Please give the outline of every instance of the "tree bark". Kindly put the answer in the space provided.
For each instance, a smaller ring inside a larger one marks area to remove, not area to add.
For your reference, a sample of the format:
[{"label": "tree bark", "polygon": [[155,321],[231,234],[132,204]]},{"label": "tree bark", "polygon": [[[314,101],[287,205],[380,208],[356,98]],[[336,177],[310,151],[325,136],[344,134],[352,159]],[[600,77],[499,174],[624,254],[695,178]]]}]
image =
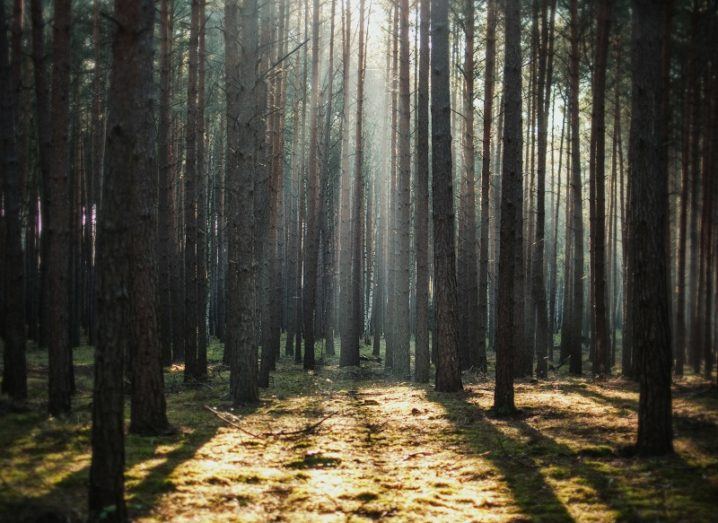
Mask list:
[{"label": "tree bark", "polygon": [[631,239],[628,249],[631,270],[628,276],[633,280],[634,295],[631,304],[632,309],[634,355],[640,383],[639,416],[637,451],[643,455],[658,455],[672,452],[671,375],[671,345],[668,270],[666,261],[668,224],[668,181],[666,165],[662,161],[662,127],[665,123],[662,100],[661,56],[663,41],[663,25],[666,14],[665,2],[656,0],[633,0],[632,43],[632,108],[629,190],[629,204]]},{"label": "tree bark", "polygon": [[235,405],[257,402],[259,398],[257,386],[257,355],[255,325],[255,290],[256,268],[254,257],[254,191],[257,163],[255,141],[257,137],[254,120],[256,114],[257,86],[258,13],[257,0],[249,0],[239,7],[237,0],[227,0],[225,4],[225,42],[227,114],[227,141],[228,151],[226,176],[227,190],[228,265],[227,284],[227,344],[231,358],[230,371],[230,394]]},{"label": "tree bark", "polygon": [[70,43],[72,16],[71,0],[54,0],[53,46],[52,54],[53,60],[51,108],[52,135],[51,162],[49,184],[46,188],[48,235],[48,290],[47,294],[49,315],[48,323],[49,345],[49,413],[56,416],[68,413],[71,408],[72,380],[72,353],[70,345],[68,322],[69,318],[70,234],[69,142],[68,137],[71,52]]},{"label": "tree bark", "polygon": [[[147,125],[153,114],[146,109],[152,105],[154,1],[148,0],[116,0],[114,18],[117,22],[112,48],[113,62],[110,80],[107,146],[107,162],[103,187],[103,210],[99,218],[97,262],[97,311],[99,325],[95,358],[95,375],[93,399],[92,452],[88,498],[90,519],[106,518],[113,521],[124,521],[127,517],[124,499],[123,360],[129,348],[133,320],[131,303],[132,263],[127,254],[136,238],[131,226],[133,210],[126,202],[132,201],[133,184],[139,176],[154,181],[154,142],[145,140],[152,127]],[[160,356],[156,353],[158,368]]]},{"label": "tree bark", "polygon": [[428,190],[429,176],[429,87],[430,49],[429,45],[430,13],[430,0],[420,0],[420,13],[419,32],[420,48],[418,80],[416,171],[415,194],[415,231],[416,265],[416,321],[415,344],[415,379],[419,382],[427,382],[429,378],[429,333],[428,302],[429,298],[428,231],[429,194]]},{"label": "tree bark", "polygon": [[0,328],[4,341],[2,392],[8,394],[13,400],[21,402],[27,398],[27,370],[26,355],[24,266],[22,244],[21,208],[22,194],[16,139],[17,126],[19,121],[16,112],[19,100],[21,47],[16,40],[21,37],[22,6],[16,11],[13,32],[13,52],[10,60],[6,26],[5,6],[0,4],[0,92],[2,96],[0,103],[0,145],[1,163],[3,170],[3,184],[5,241],[3,247],[4,282],[0,286],[0,290],[4,295],[1,302],[3,323]]},{"label": "tree bark", "polygon": [[597,39],[595,49],[593,78],[592,83],[592,113],[590,169],[590,247],[592,315],[593,338],[591,342],[594,347],[593,374],[602,377],[610,374],[610,340],[608,336],[608,318],[606,302],[607,296],[606,289],[605,218],[605,92],[609,34],[613,5],[613,0],[602,0],[597,7]]},{"label": "tree bark", "polygon": [[493,409],[497,415],[509,415],[515,412],[513,382],[513,360],[523,340],[522,332],[522,305],[517,303],[523,290],[519,276],[523,272],[522,225],[522,209],[523,193],[522,179],[521,62],[521,8],[519,0],[507,0],[505,11],[505,21],[504,112],[500,242],[499,275],[496,362],[496,382]]},{"label": "tree bark", "polygon": [[455,392],[462,389],[458,347],[457,286],[455,268],[453,188],[452,179],[451,126],[448,3],[443,0],[431,0],[431,52],[432,74],[431,88],[432,144],[432,183],[434,243],[435,299],[438,344],[435,387],[438,392]]}]

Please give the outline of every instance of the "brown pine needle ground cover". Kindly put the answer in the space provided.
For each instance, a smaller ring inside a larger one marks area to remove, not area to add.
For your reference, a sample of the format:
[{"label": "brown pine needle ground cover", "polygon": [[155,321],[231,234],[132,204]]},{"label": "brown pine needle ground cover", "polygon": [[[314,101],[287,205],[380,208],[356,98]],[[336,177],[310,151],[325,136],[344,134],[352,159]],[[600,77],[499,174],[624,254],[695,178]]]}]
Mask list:
[{"label": "brown pine needle ground cover", "polygon": [[[542,383],[517,383],[517,402],[523,410],[515,420],[495,420],[487,414],[492,402],[492,381],[465,375],[467,386],[462,394],[438,394],[429,386],[389,380],[378,363],[364,361],[362,369],[339,369],[333,360],[311,375],[305,372],[283,359],[259,406],[232,411],[227,404],[227,371],[215,365],[210,382],[196,387],[184,386],[179,367],[166,374],[169,417],[178,429],[176,436],[127,439],[127,496],[134,521],[364,521],[368,520],[433,521],[715,521],[718,510],[718,391],[696,377],[680,380],[675,387],[676,456],[644,460],[623,456],[622,449],[632,441],[636,423],[637,392],[634,385],[619,379],[601,383],[559,376]],[[31,399],[28,412],[16,413],[4,405],[0,417],[0,521],[33,521],[42,516],[59,516],[71,521],[82,520],[86,506],[85,491],[89,462],[91,349],[76,349],[78,391],[72,416],[62,421],[45,416],[46,361],[41,351],[31,351]]]}]

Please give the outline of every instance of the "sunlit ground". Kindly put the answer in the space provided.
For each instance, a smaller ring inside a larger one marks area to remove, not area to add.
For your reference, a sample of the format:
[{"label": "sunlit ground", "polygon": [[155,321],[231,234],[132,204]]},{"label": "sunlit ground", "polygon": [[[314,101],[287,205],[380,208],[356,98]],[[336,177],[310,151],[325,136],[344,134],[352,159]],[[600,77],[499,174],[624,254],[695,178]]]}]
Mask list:
[{"label": "sunlit ground", "polygon": [[[282,361],[258,408],[234,411],[229,425],[203,407],[207,405],[228,412],[228,372],[214,364],[210,383],[193,389],[182,384],[181,368],[173,368],[166,377],[170,421],[178,428],[178,435],[159,438],[127,438],[127,497],[133,519],[140,521],[360,521],[364,520],[507,521],[634,521],[715,521],[718,504],[718,392],[696,376],[680,380],[675,387],[676,456],[648,461],[625,457],[621,449],[632,442],[636,423],[637,394],[633,385],[617,378],[603,383],[557,376],[543,383],[517,383],[517,402],[523,413],[511,421],[494,420],[487,414],[492,402],[492,381],[465,375],[466,391],[457,395],[433,393],[430,386],[389,380],[378,363],[363,362],[363,369],[339,369],[332,359],[315,374],[306,374],[287,360]],[[0,521],[22,521],[50,515],[81,521],[86,507],[85,491],[88,472],[91,374],[91,349],[76,349],[78,389],[73,415],[62,421],[45,416],[46,362],[41,351],[31,352],[31,411],[13,414],[4,403],[0,408]],[[219,348],[213,345],[211,359],[219,360]]]}]

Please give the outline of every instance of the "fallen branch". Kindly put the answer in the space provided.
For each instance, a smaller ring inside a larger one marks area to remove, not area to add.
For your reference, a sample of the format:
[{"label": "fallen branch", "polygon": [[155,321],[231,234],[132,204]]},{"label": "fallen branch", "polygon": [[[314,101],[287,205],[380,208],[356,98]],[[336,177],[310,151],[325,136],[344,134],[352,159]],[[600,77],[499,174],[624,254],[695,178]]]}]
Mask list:
[{"label": "fallen branch", "polygon": [[205,404],[204,408],[212,413],[221,420],[231,426],[235,428],[241,432],[253,437],[257,439],[265,439],[261,436],[247,430],[243,428],[237,423],[227,418],[224,414],[217,410]]},{"label": "fallen branch", "polygon": [[407,461],[415,457],[432,455],[433,453],[432,452],[424,451],[418,451],[420,452],[415,452],[408,455],[404,458],[404,461]]},{"label": "fallen branch", "polygon": [[235,421],[230,418],[231,414],[222,412],[207,405],[203,407],[212,413],[221,420],[231,426],[244,433],[257,439],[264,439],[270,437],[295,436],[301,434],[308,434],[332,417],[336,415],[336,413],[332,413],[326,416],[317,422],[307,426],[301,429],[289,431],[269,432],[258,434],[249,431],[243,428]]}]

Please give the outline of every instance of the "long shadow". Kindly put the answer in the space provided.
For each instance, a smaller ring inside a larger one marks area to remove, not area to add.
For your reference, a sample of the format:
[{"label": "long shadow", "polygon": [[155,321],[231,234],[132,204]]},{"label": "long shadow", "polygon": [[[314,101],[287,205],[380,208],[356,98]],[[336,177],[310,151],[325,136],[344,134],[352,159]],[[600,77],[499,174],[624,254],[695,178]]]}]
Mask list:
[{"label": "long shadow", "polygon": [[[479,452],[488,452],[486,457],[501,470],[521,509],[532,519],[571,519],[564,505],[545,481],[540,471],[540,460],[568,471],[572,477],[578,477],[593,490],[604,505],[616,511],[620,520],[642,520],[640,509],[646,509],[645,498],[633,496],[631,486],[621,488],[621,482],[627,478],[626,474],[646,474],[655,480],[647,487],[655,491],[652,510],[658,510],[665,486],[677,491],[676,496],[700,505],[709,511],[718,497],[718,490],[703,478],[704,471],[690,464],[679,455],[647,460],[619,458],[615,449],[604,446],[588,446],[577,451],[555,440],[519,418],[504,421],[507,425],[521,433],[522,439],[512,438],[501,432],[487,419],[469,428],[456,425],[466,442]],[[467,413],[476,412],[477,407],[460,395],[455,396],[432,393],[429,398],[443,405],[451,419],[465,419]],[[601,470],[602,462],[618,462],[622,461],[615,474]],[[660,519],[671,519],[663,505],[664,514],[654,514]],[[503,452],[497,455],[492,452],[496,447],[492,440],[498,443]],[[680,507],[674,507],[673,518],[681,515]],[[616,400],[616,404],[623,406],[625,400]],[[588,390],[589,394],[599,394]]]},{"label": "long shadow", "polygon": [[174,443],[179,440],[179,445],[163,456],[163,461],[151,469],[140,482],[127,490],[129,515],[133,518],[150,514],[157,504],[162,496],[174,490],[174,486],[169,479],[173,472],[185,463],[193,458],[199,448],[212,439],[216,434],[218,425],[213,423],[209,426],[199,427],[192,433],[168,437],[158,438],[151,452],[147,452],[142,446],[141,438],[130,437],[128,446],[126,470],[146,460],[155,458],[157,446],[161,444],[165,445]]},{"label": "long shadow", "polygon": [[[447,418],[454,423],[456,432],[467,446],[476,452],[485,456],[501,473],[512,494],[514,500],[522,512],[533,521],[574,521],[564,504],[556,495],[553,489],[546,481],[535,460],[536,448],[532,448],[498,430],[490,421],[483,419],[476,424],[465,427],[456,421],[469,418],[477,413],[477,406],[467,401],[464,394],[448,394],[429,392],[426,398],[442,405],[447,414]],[[521,423],[514,421],[510,425],[520,427]]]},{"label": "long shadow", "polygon": [[[674,409],[673,414],[674,435],[684,437],[706,452],[715,455],[718,450],[718,424],[704,415],[694,415],[683,412],[679,412]],[[629,410],[636,412],[638,408],[638,399],[619,398],[607,395],[595,390],[578,387],[571,387],[570,391],[620,410]],[[676,395],[676,397],[698,405],[702,409],[707,411],[711,408],[701,401],[688,397],[684,393]]]}]

